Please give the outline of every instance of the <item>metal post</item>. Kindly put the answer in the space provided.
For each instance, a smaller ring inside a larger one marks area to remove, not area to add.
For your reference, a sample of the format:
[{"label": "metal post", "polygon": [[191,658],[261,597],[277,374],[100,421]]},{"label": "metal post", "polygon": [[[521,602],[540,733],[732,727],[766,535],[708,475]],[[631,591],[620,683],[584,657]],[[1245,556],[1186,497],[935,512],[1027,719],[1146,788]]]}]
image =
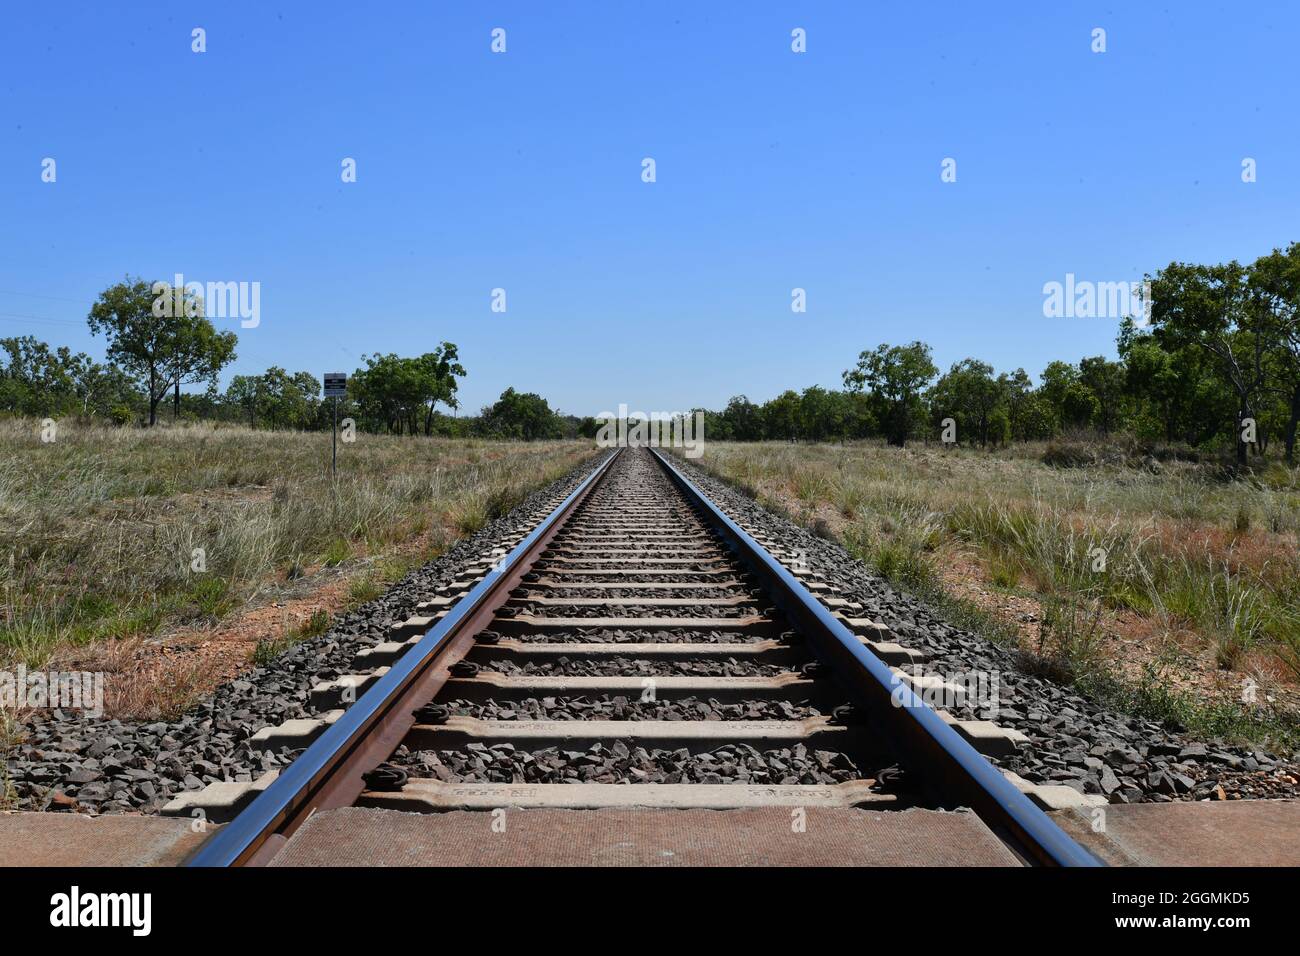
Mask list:
[{"label": "metal post", "polygon": [[338,398],[346,395],[346,374],[339,372],[327,372],[323,374],[324,393],[325,397],[333,399],[333,412],[331,474],[333,479],[337,479],[337,454]]}]

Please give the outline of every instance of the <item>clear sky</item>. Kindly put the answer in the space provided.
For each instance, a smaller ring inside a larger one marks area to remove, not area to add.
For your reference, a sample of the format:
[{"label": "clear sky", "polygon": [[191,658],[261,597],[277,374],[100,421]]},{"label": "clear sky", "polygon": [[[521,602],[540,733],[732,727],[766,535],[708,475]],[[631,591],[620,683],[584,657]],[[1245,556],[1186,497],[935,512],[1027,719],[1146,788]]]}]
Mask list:
[{"label": "clear sky", "polygon": [[[942,367],[969,355],[1036,375],[1049,360],[1115,352],[1113,319],[1043,318],[1043,284],[1073,274],[1092,281],[1135,281],[1172,260],[1249,259],[1300,237],[1300,3],[991,3],[739,2],[175,2],[165,2],[6,4],[0,33],[0,335],[29,334],[102,356],[84,318],[98,292],[124,275],[261,283],[261,325],[240,333],[236,372],[353,370],[366,352],[422,353],[444,339],[457,343],[469,374],[460,392],[473,411],[509,386],[540,392],[565,412],[592,414],[624,403],[647,412],[720,405],[737,392],[762,401],[789,387],[834,386],[862,349],[923,338]],[[792,288],[806,288],[807,313],[791,312]],[[957,160],[957,182],[940,182],[943,159]],[[792,53],[792,29],[806,29],[807,53]],[[507,312],[490,311],[492,289],[505,288]],[[192,53],[192,28],[205,28],[207,52]],[[357,182],[341,182],[343,158],[356,159]],[[1257,161],[1257,182],[1242,183],[1242,159]],[[506,30],[506,53],[491,52],[492,29]],[[1091,52],[1095,27],[1106,29],[1106,53]],[[655,159],[657,182],[642,182],[643,158]],[[56,160],[56,182],[41,182],[45,157]]]}]

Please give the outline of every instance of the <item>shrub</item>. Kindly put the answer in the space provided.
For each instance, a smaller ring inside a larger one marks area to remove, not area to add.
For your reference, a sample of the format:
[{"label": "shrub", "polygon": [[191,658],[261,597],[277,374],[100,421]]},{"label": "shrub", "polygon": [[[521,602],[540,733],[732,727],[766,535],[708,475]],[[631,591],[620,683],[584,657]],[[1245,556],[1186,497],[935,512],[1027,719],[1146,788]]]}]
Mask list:
[{"label": "shrub", "polygon": [[1043,463],[1053,467],[1064,468],[1071,468],[1088,467],[1096,464],[1096,457],[1094,451],[1087,446],[1078,443],[1058,442],[1050,442],[1044,451],[1042,457]]}]

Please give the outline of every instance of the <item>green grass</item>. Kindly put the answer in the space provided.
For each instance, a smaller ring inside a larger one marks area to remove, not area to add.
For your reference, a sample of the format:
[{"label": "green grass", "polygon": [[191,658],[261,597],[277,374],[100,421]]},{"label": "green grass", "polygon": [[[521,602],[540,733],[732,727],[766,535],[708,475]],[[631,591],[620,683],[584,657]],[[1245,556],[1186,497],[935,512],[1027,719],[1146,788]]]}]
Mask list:
[{"label": "green grass", "polygon": [[347,605],[350,610],[375,599],[383,592],[383,587],[374,574],[368,573],[360,577],[354,579],[349,583]]},{"label": "green grass", "polygon": [[317,636],[326,632],[330,625],[331,619],[329,613],[321,608],[314,611],[308,620],[299,629],[299,634],[303,639]]},{"label": "green grass", "polygon": [[1228,742],[1252,746],[1263,745],[1284,752],[1300,748],[1300,717],[1294,713],[1279,713],[1227,700],[1206,701],[1185,692],[1176,691],[1156,666],[1148,666],[1139,680],[1125,681],[1105,671],[1087,675],[1077,682],[1080,691],[1120,712],[1159,721],[1169,728],[1203,740],[1223,739]]},{"label": "green grass", "polygon": [[1010,551],[995,548],[988,557],[990,581],[997,587],[1007,590],[1012,590],[1018,586],[1022,572],[1022,566],[1021,559]]},{"label": "green grass", "polygon": [[331,622],[330,614],[322,607],[313,612],[309,618],[295,629],[283,632],[277,637],[260,639],[254,649],[251,660],[255,666],[266,666],[287,650],[304,640],[323,634],[328,630]]},{"label": "green grass", "polygon": [[323,555],[322,563],[328,567],[335,567],[341,564],[351,556],[352,549],[348,542],[341,538],[335,538],[328,544]]}]

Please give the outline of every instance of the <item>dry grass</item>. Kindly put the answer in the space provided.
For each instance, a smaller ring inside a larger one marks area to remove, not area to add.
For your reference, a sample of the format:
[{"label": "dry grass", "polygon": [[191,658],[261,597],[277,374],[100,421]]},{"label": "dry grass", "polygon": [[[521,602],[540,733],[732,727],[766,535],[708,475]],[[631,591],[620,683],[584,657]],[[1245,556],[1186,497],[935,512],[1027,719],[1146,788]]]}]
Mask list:
[{"label": "dry grass", "polygon": [[[372,569],[399,552],[409,562],[412,542],[418,541],[423,560],[437,555],[456,537],[476,529],[592,455],[590,442],[515,443],[360,435],[355,444],[341,445],[339,479],[329,478],[330,439],[324,435],[193,425],[146,430],[62,425],[55,443],[42,443],[34,420],[0,420],[0,666],[21,662],[40,668],[61,650],[155,634],[166,628],[210,626],[260,594],[323,567],[362,565]],[[353,598],[372,593],[387,577],[368,570],[369,583],[357,584]]]},{"label": "dry grass", "polygon": [[1068,681],[1112,676],[1116,643],[1106,636],[1119,622],[1129,622],[1157,640],[1119,642],[1137,651],[1134,672],[1147,673],[1178,647],[1180,662],[1216,672],[1201,676],[1237,695],[1248,679],[1278,687],[1294,703],[1300,670],[1300,474],[1277,467],[1252,482],[1226,482],[1192,464],[1174,464],[1151,470],[1108,464],[1058,469],[1041,463],[1042,448],[1028,447],[990,454],[973,450],[915,447],[902,450],[871,444],[844,446],[710,443],[702,461],[707,468],[807,526],[829,526],[850,551],[895,583],[931,595],[943,588],[957,559],[980,573],[982,591],[995,595],[1036,603],[1035,633],[1017,642]]}]

